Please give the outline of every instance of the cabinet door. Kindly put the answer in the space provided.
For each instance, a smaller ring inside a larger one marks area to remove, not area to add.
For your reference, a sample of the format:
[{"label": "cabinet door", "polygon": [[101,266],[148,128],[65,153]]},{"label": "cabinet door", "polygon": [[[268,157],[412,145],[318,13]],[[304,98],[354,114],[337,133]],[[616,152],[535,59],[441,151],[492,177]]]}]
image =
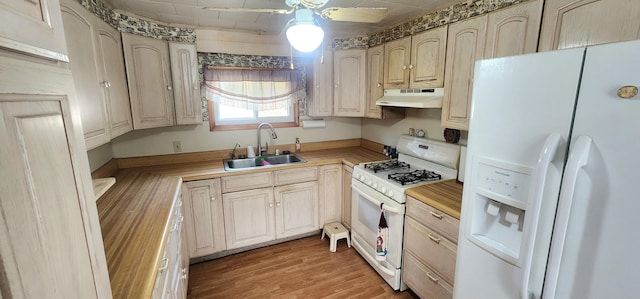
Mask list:
[{"label": "cabinet door", "polygon": [[410,36],[386,43],[384,49],[384,88],[388,89],[409,88],[409,79],[411,40]]},{"label": "cabinet door", "polygon": [[384,45],[380,45],[378,46],[367,49],[367,103],[365,116],[369,118],[382,118],[382,111],[381,106],[376,105],[376,101],[383,96],[384,92],[383,88],[384,62]]},{"label": "cabinet door", "polygon": [[2,21],[2,26],[0,26],[0,47],[4,47],[32,55],[63,61],[68,61],[66,45],[60,6],[58,0],[2,0],[0,3],[0,18]]},{"label": "cabinet door", "polygon": [[183,188],[182,192],[183,196],[185,212],[185,222],[187,235],[189,254],[189,258],[194,258],[218,252],[226,249],[223,212],[222,198],[220,186],[220,179],[213,179],[209,180],[194,181],[182,183]]},{"label": "cabinet door", "polygon": [[323,224],[334,222],[341,222],[342,206],[342,171],[341,164],[337,164],[333,165],[320,166],[320,177],[319,181],[320,185],[320,197],[322,200],[322,206]]},{"label": "cabinet door", "polygon": [[169,43],[171,66],[171,70],[173,82],[173,92],[175,104],[176,124],[180,125],[185,124],[202,124],[202,114],[198,68],[196,44],[174,43]]},{"label": "cabinet door", "polygon": [[110,138],[107,121],[108,117],[105,99],[100,82],[101,75],[98,66],[98,51],[94,25],[94,16],[89,13],[80,5],[76,3],[62,3],[62,16],[65,34],[71,38],[66,39],[69,55],[69,65],[73,74],[76,93],[78,100],[85,140],[87,149],[92,149],[98,146],[109,142]]},{"label": "cabinet door", "polygon": [[543,19],[540,34],[539,51],[544,51],[580,47],[608,43],[640,39],[640,1],[634,0],[546,0],[544,6]]},{"label": "cabinet door", "polygon": [[469,121],[472,86],[475,61],[481,59],[484,48],[484,44],[486,32],[487,15],[469,19],[449,25],[447,44],[446,62],[445,83],[445,94],[443,99],[441,123],[442,127],[467,130]]},{"label": "cabinet door", "polygon": [[313,70],[312,75],[307,77],[308,79],[307,91],[308,95],[307,104],[307,116],[317,117],[330,116],[333,114],[333,52],[329,51],[325,51],[323,55],[313,59]]},{"label": "cabinet door", "polygon": [[283,238],[314,231],[319,229],[318,200],[318,182],[307,182],[289,185],[274,187],[276,222],[276,238]]},{"label": "cabinet door", "polygon": [[273,188],[257,189],[223,194],[223,203],[226,241],[227,249],[232,249],[264,242],[270,241],[275,239],[275,218]]},{"label": "cabinet door", "polygon": [[411,48],[410,83],[410,88],[435,87],[443,87],[445,64],[445,58],[448,26],[444,26],[430,30],[417,34],[412,37]]},{"label": "cabinet door", "polygon": [[3,168],[0,172],[0,211],[0,254],[2,261],[0,265],[2,298],[112,298],[97,209],[94,198],[81,125],[77,111],[73,78],[68,70],[0,56],[0,67],[5,75],[0,82],[0,141],[0,164]]},{"label": "cabinet door", "polygon": [[126,74],[121,37],[120,33],[109,25],[101,21],[96,19],[96,25],[99,54],[99,65],[102,77],[101,82],[105,92],[109,118],[110,137],[112,139],[130,131],[133,129],[129,92],[126,79]]},{"label": "cabinet door", "polygon": [[484,54],[484,58],[495,58],[536,52],[543,4],[542,0],[536,0],[513,6],[493,12],[488,14],[487,34]]},{"label": "cabinet door", "polygon": [[334,116],[363,117],[365,113],[366,95],[366,51],[363,49],[350,49],[352,50],[334,51]]},{"label": "cabinet door", "polygon": [[342,171],[342,222],[347,229],[351,229],[351,209],[352,193],[351,182],[353,167],[348,166],[343,164]]},{"label": "cabinet door", "polygon": [[122,33],[123,46],[124,50],[127,75],[131,101],[131,107],[134,129],[141,129],[157,127],[170,126],[175,124],[174,102],[172,88],[168,46],[167,42],[157,39],[139,36],[127,33]]}]

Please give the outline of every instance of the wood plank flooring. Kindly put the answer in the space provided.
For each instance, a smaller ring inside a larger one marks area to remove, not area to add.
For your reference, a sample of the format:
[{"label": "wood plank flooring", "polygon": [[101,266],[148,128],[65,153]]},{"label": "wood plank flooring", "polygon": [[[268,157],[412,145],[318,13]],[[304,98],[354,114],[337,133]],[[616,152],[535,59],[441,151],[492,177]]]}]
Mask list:
[{"label": "wood plank flooring", "polygon": [[211,261],[190,265],[188,299],[215,298],[418,298],[411,291],[395,292],[353,248],[348,248],[344,239],[338,241],[337,251],[333,253],[329,251],[329,242],[327,238],[321,240],[319,235],[240,253]]}]

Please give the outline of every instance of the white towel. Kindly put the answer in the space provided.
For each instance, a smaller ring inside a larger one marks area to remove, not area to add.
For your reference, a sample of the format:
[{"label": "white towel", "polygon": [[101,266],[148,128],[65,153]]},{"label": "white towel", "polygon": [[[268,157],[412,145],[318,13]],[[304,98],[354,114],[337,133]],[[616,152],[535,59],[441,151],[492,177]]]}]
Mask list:
[{"label": "white towel", "polygon": [[380,205],[381,213],[378,229],[376,244],[376,260],[381,261],[385,261],[387,253],[388,231],[388,226],[384,214],[383,204]]}]

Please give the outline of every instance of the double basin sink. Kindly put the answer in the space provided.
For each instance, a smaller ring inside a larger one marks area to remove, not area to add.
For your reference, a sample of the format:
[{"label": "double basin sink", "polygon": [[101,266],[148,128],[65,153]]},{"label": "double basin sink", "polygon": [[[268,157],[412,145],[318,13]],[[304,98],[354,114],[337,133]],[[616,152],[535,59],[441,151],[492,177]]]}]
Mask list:
[{"label": "double basin sink", "polygon": [[260,167],[270,167],[283,165],[287,165],[297,163],[302,163],[307,161],[294,154],[286,154],[284,155],[272,155],[260,156],[252,158],[236,159],[229,159],[223,160],[224,166],[225,171],[236,170],[243,170],[251,168]]}]

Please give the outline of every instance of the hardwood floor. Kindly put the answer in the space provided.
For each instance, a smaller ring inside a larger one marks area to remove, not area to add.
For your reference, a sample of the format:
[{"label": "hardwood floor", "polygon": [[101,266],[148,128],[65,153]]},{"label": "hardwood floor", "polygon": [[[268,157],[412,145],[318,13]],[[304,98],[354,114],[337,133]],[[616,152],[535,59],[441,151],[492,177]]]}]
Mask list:
[{"label": "hardwood floor", "polygon": [[194,299],[209,298],[417,298],[411,291],[395,292],[353,248],[348,248],[344,239],[338,241],[336,253],[329,252],[329,242],[327,238],[321,240],[319,235],[241,253],[210,261],[196,264],[190,266],[188,298]]}]

